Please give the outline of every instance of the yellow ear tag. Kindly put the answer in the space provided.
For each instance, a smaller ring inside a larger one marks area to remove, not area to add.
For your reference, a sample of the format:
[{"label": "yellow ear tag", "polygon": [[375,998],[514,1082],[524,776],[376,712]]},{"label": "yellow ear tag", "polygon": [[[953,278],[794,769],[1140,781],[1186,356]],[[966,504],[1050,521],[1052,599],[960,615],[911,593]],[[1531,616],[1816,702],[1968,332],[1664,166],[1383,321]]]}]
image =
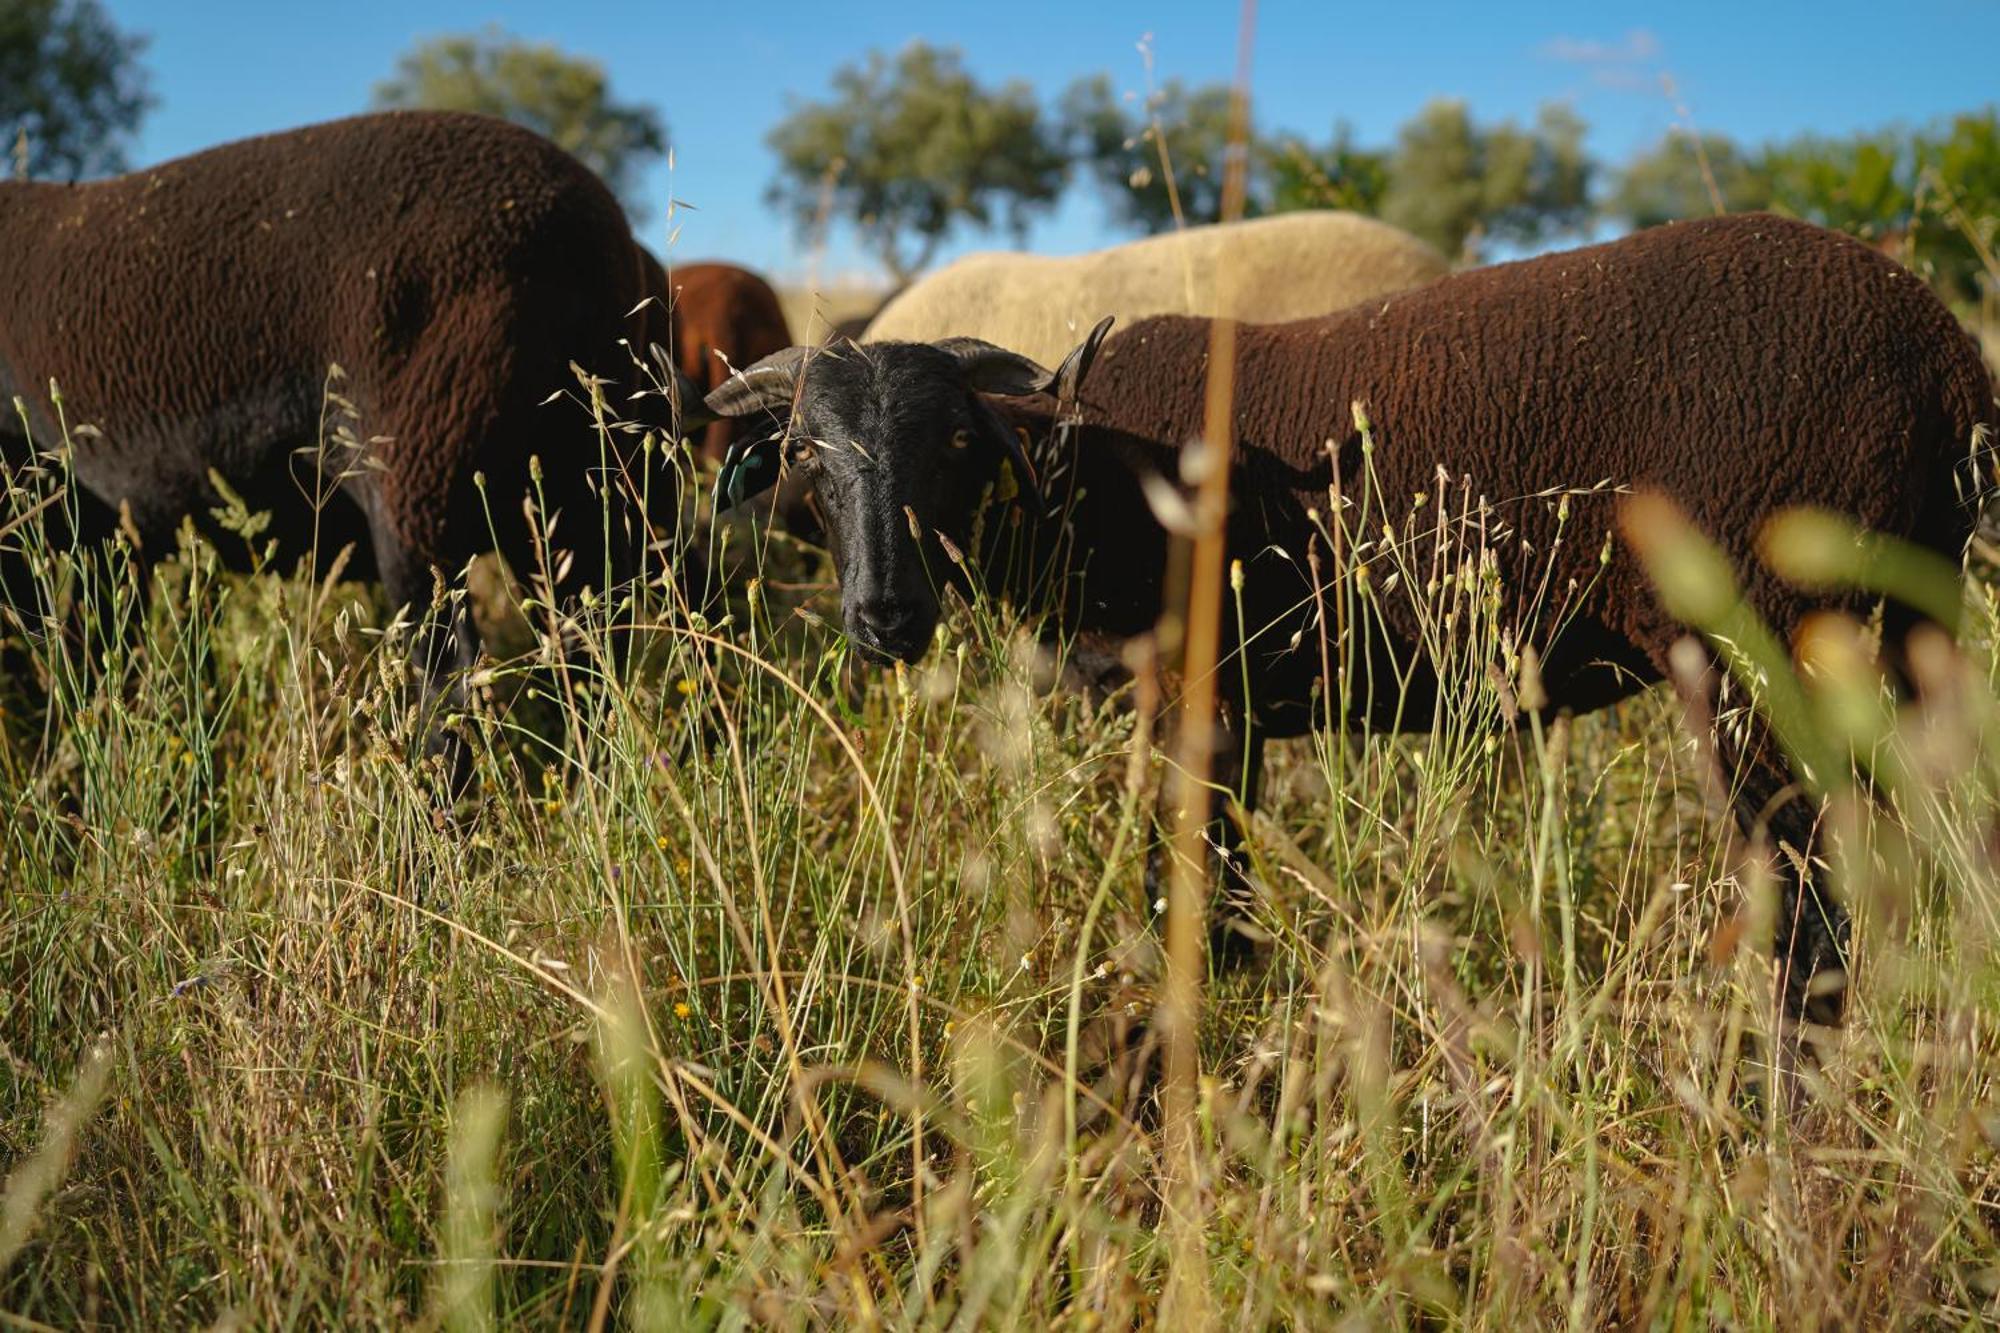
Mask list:
[{"label": "yellow ear tag", "polygon": [[1018,481],[1011,461],[1004,459],[995,483],[995,497],[1003,501],[1015,499],[1020,494]]}]

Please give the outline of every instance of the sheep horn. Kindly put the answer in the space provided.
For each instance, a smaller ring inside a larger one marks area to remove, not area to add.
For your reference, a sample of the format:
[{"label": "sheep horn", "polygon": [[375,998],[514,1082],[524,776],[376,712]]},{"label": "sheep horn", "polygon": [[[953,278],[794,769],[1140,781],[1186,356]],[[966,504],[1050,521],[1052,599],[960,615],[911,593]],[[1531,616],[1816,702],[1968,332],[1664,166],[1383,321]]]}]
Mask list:
[{"label": "sheep horn", "polygon": [[670,374],[665,386],[672,412],[682,434],[686,435],[703,428],[721,418],[705,404],[701,387],[676,368],[670,368]]},{"label": "sheep horn", "polygon": [[1115,322],[1115,316],[1105,316],[1092,329],[1083,341],[1067,355],[1054,373],[1051,384],[1044,390],[1053,394],[1063,406],[1073,405],[1077,400],[1082,382],[1089,372],[1101,346]]},{"label": "sheep horn", "polygon": [[1016,475],[1017,497],[1032,516],[1039,517],[1047,508],[1037,475],[1027,455],[1023,434],[988,406],[987,411],[996,418],[1007,457]]},{"label": "sheep horn", "polygon": [[776,412],[789,409],[797,396],[806,357],[816,349],[800,345],[786,348],[765,357],[733,375],[723,384],[708,394],[704,402],[706,409],[718,417],[737,418],[751,415],[759,411]]},{"label": "sheep horn", "polygon": [[977,392],[1014,397],[1045,393],[1055,395],[1062,404],[1074,403],[1076,394],[1115,318],[1108,316],[1101,320],[1055,371],[1049,371],[1027,357],[973,337],[954,337],[941,340],[934,345],[957,361],[964,382]]}]

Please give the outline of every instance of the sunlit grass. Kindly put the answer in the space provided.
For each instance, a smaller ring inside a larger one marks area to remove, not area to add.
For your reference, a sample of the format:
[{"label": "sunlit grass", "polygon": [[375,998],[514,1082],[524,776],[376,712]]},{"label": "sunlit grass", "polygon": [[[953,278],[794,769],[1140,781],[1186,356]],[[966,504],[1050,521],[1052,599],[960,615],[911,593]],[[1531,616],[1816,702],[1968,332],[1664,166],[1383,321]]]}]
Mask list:
[{"label": "sunlit grass", "polygon": [[[160,569],[143,612],[117,564],[92,572],[33,542],[33,521],[15,530],[50,601],[4,718],[0,1042],[0,1306],[53,1326],[360,1325],[1128,1327],[1151,1318],[1168,1279],[1152,1016],[1162,974],[1159,919],[1140,888],[1161,764],[1150,748],[1160,701],[1138,690],[1120,706],[1051,690],[1031,633],[991,606],[957,607],[926,665],[896,674],[857,669],[807,605],[825,576],[786,553],[699,622],[656,586],[632,672],[605,674],[600,616],[488,667],[473,695],[477,796],[447,818],[375,597],[351,585],[225,574],[199,542]],[[1896,705],[1854,626],[1822,625],[1794,698],[1807,746],[1863,756],[1854,799],[1835,794],[1826,871],[1858,915],[1851,1015],[1789,1115],[1754,1097],[1772,1032],[1769,876],[1717,804],[1675,696],[1649,692],[1596,717],[1509,726],[1534,675],[1523,644],[1560,630],[1568,589],[1527,590],[1533,634],[1500,616],[1473,491],[1453,482],[1422,500],[1366,493],[1328,523],[1327,622],[1353,629],[1378,598],[1417,598],[1452,699],[1435,734],[1366,736],[1353,723],[1276,747],[1250,835],[1267,956],[1203,986],[1195,1145],[1206,1286],[1218,1318],[1245,1328],[1438,1319],[1475,1326],[1970,1323],[2000,1314],[1996,933],[1993,598],[1969,589],[1963,649],[1923,648],[1924,705]],[[80,578],[140,627],[69,653],[53,640]],[[9,517],[57,480],[18,478]],[[1397,687],[1344,675],[1343,692]]]}]

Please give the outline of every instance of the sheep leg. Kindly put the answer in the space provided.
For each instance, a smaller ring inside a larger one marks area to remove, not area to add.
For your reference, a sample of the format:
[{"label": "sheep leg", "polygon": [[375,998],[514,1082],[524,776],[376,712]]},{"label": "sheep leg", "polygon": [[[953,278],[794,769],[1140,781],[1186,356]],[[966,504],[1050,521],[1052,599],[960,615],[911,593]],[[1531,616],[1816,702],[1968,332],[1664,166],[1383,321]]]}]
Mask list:
[{"label": "sheep leg", "polygon": [[[1238,825],[1228,810],[1234,800],[1245,810],[1255,809],[1262,768],[1263,738],[1234,708],[1219,708],[1215,722],[1209,784],[1196,795],[1202,803],[1206,842],[1216,853],[1206,875],[1216,888],[1208,915],[1210,957],[1217,966],[1237,966],[1251,959],[1258,933],[1249,923],[1257,891],[1249,876]],[[1158,839],[1149,850],[1144,877],[1147,900],[1155,905],[1163,901],[1167,890],[1169,846]],[[1170,829],[1182,804],[1183,776],[1173,772],[1162,788],[1157,818],[1161,829]],[[1171,722],[1161,744],[1168,754],[1174,749]]]},{"label": "sheep leg", "polygon": [[471,750],[463,737],[443,724],[450,713],[466,707],[462,675],[476,663],[479,645],[466,598],[450,587],[439,588],[432,564],[384,533],[378,525],[373,540],[378,565],[392,615],[408,617],[410,654],[423,755],[439,757],[452,799],[463,794],[471,778]]},{"label": "sheep leg", "polygon": [[1768,840],[1779,891],[1774,932],[1775,955],[1779,964],[1780,1021],[1838,1026],[1844,1005],[1849,919],[1840,903],[1824,891],[1812,868],[1818,841],[1819,810],[1793,776],[1772,731],[1760,715],[1718,723],[1712,727],[1717,768],[1739,826],[1747,836]]},{"label": "sheep leg", "polygon": [[544,495],[554,522],[548,530],[549,593],[552,606],[567,619],[595,600],[608,609],[607,634],[604,640],[610,670],[619,670],[628,654],[640,589],[633,586],[640,569],[647,532],[644,514],[625,489],[626,481],[615,474],[582,482]]}]

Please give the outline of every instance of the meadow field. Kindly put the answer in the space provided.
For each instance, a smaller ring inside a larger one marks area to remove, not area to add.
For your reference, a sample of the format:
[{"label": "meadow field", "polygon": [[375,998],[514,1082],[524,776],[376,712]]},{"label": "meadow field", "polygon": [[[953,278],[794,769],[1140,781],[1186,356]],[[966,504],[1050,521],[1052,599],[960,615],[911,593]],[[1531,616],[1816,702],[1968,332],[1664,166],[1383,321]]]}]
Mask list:
[{"label": "meadow field", "polygon": [[[36,542],[58,475],[18,478],[0,525],[33,565],[47,616],[18,633],[0,759],[0,1163],[0,1324],[15,1327],[1138,1328],[1159,1319],[1237,1327],[1968,1327],[2000,1317],[2000,747],[1994,592],[1803,525],[1772,548],[1789,569],[1965,609],[1960,646],[1926,645],[1921,706],[1888,696],[1859,622],[1821,624],[1798,671],[1740,620],[1700,541],[1655,514],[1649,538],[1673,606],[1724,638],[1801,753],[1828,756],[1829,879],[1857,918],[1846,1027],[1813,1034],[1812,1059],[1773,1021],[1770,848],[1736,832],[1698,719],[1665,687],[1594,716],[1537,721],[1525,600],[1465,541],[1443,568],[1357,560],[1327,572],[1328,603],[1363,618],[1373,598],[1423,599],[1451,694],[1436,732],[1382,736],[1348,724],[1276,747],[1247,840],[1259,889],[1256,959],[1201,986],[1194,1150],[1183,1172],[1198,1245],[1170,1245],[1156,1041],[1162,908],[1143,889],[1169,699],[1063,693],[1031,627],[988,603],[957,604],[924,666],[890,672],[852,662],[833,627],[824,561],[740,522],[695,527],[729,586],[724,604],[695,617],[657,580],[627,669],[609,669],[603,620],[554,626],[545,607],[486,598],[516,649],[473,679],[474,793],[448,812],[403,690],[404,648],[372,588],[275,572],[223,573],[262,548],[257,516],[233,512],[159,571],[141,611],[125,574]],[[1386,517],[1420,541],[1471,532],[1469,485]],[[1604,542],[1609,495],[1576,496],[1576,542]]]}]

